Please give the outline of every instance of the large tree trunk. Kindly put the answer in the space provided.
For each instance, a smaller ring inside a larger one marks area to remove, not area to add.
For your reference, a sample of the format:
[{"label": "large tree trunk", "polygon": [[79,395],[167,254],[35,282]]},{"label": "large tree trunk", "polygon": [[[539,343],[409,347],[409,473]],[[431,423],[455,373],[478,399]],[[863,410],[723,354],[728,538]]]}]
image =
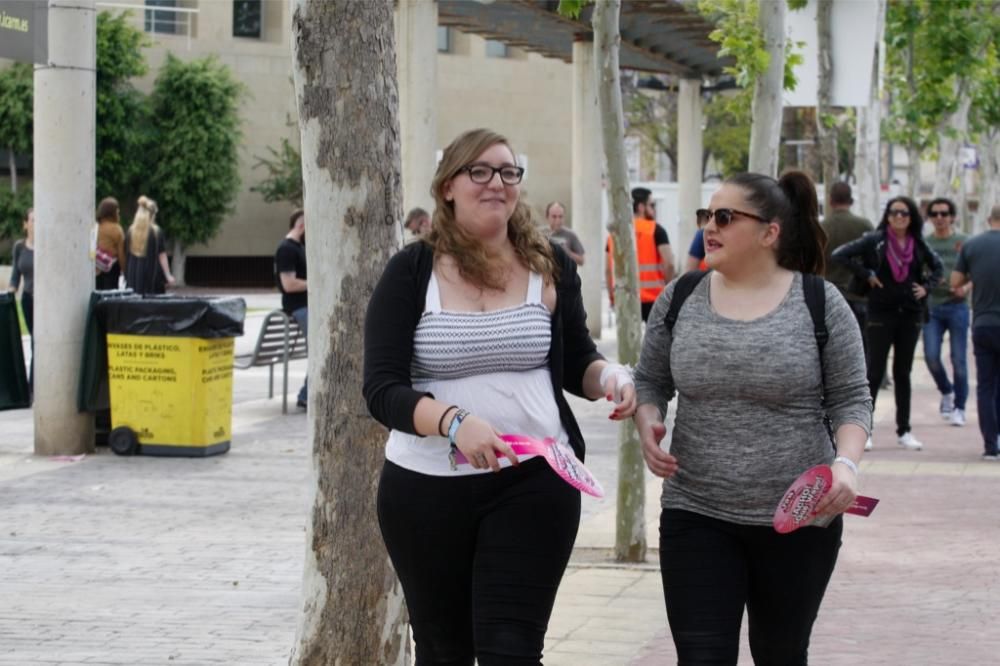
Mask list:
[{"label": "large tree trunk", "polygon": [[919,199],[921,182],[921,173],[920,164],[921,152],[918,146],[912,145],[907,145],[906,150],[908,159],[907,174],[907,195],[916,201]]},{"label": "large tree trunk", "polygon": [[770,59],[768,69],[756,80],[752,105],[752,119],[749,160],[749,171],[772,176],[777,176],[782,104],[784,61],[786,0],[770,0],[760,3],[758,23]]},{"label": "large tree trunk", "polygon": [[959,104],[958,108],[946,118],[938,133],[938,157],[933,192],[934,197],[956,196],[957,191],[957,180],[962,174],[962,168],[959,162],[960,151],[967,137],[969,113],[972,101],[971,96],[966,92],[964,84],[960,83],[956,85],[956,93]]},{"label": "large tree trunk", "polygon": [[[638,294],[638,274],[624,143],[624,126],[619,77],[619,32],[620,0],[597,0],[592,17],[596,63],[598,99],[607,169],[611,220],[608,228],[614,240],[615,299],[617,312],[618,362],[633,365],[638,361],[641,338],[641,316]],[[645,560],[646,548],[644,513],[644,463],[636,430],[631,420],[625,420],[619,425],[619,468],[615,556],[618,561],[640,562]]]},{"label": "large tree trunk", "polygon": [[171,271],[175,279],[175,287],[181,287],[186,286],[185,268],[186,264],[186,248],[182,242],[175,240],[172,244],[172,252]]},{"label": "large tree trunk", "polygon": [[831,19],[833,0],[818,0],[817,13],[819,77],[818,102],[816,117],[816,128],[819,141],[819,150],[822,167],[822,180],[825,188],[827,203],[832,184],[839,178],[837,143],[838,134],[837,127],[833,122],[832,93],[833,76],[832,39],[832,23]]},{"label": "large tree trunk", "polygon": [[312,437],[312,470],[315,495],[307,523],[302,612],[290,664],[403,664],[409,661],[406,616],[402,593],[378,531],[375,504],[377,483],[383,460],[385,430],[369,417],[361,394],[363,319],[369,297],[389,257],[400,246],[401,176],[393,0],[295,0],[293,4],[293,73],[299,113],[308,240],[310,314],[309,409]]},{"label": "large tree trunk", "polygon": [[994,205],[1000,205],[1000,128],[994,127],[989,131],[983,133],[980,148],[980,180],[978,198],[978,208],[975,226],[970,225],[966,228],[976,233],[984,231],[988,228],[988,220],[991,209]]},{"label": "large tree trunk", "polygon": [[881,185],[880,162],[881,149],[880,145],[881,101],[879,62],[884,28],[885,1],[879,0],[875,38],[876,48],[873,55],[871,83],[867,105],[857,109],[857,123],[855,153],[855,161],[856,185],[854,195],[857,205],[857,213],[876,224],[881,214],[879,207],[879,196]]}]

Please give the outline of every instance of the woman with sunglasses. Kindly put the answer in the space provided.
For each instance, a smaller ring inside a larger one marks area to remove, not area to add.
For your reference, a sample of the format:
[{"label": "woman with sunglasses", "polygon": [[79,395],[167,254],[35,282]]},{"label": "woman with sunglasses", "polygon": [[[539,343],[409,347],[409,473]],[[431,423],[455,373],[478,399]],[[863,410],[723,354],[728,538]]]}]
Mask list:
[{"label": "woman with sunglasses", "polygon": [[[791,171],[778,180],[759,174],[740,174],[728,180],[712,197],[704,233],[709,273],[699,281],[682,305],[672,329],[665,321],[677,283],[670,284],[653,307],[635,377],[639,405],[634,418],[648,468],[664,479],[660,525],[660,565],[669,624],[680,664],[737,664],[743,613],[748,613],[750,649],[757,664],[805,665],[811,631],[840,548],[843,512],[856,498],[858,464],[872,418],[860,332],[851,310],[834,285],[824,282],[826,342],[820,349],[804,290],[804,274],[823,272],[825,236],[819,224],[815,186],[805,174]],[[808,526],[787,535],[775,532],[772,516],[790,484],[806,470],[821,463],[832,466],[833,484],[816,509],[830,523],[827,527]],[[668,452],[663,449],[667,404],[676,394],[677,406]],[[828,418],[837,443],[833,447],[824,419]]]},{"label": "woman with sunglasses", "polygon": [[[895,391],[897,444],[908,450],[921,450],[923,445],[911,432],[910,417],[911,390],[910,377],[915,351],[927,313],[927,294],[941,280],[943,268],[940,258],[926,243],[922,235],[923,222],[917,206],[911,198],[901,196],[891,199],[876,230],[838,248],[832,253],[832,260],[848,268],[861,282],[869,287],[866,334],[868,345],[868,378],[873,406],[886,372],[889,350],[893,349],[892,377]],[[872,446],[870,438],[866,444],[866,450],[870,450]]]},{"label": "woman with sunglasses", "polygon": [[506,138],[482,128],[464,133],[445,149],[431,186],[435,205],[430,233],[392,257],[371,299],[365,321],[364,392],[371,414],[390,429],[377,503],[380,529],[404,592],[414,636],[417,664],[540,664],[548,621],[579,524],[581,496],[539,457],[518,456],[499,435],[507,433],[557,439],[584,456],[584,440],[562,391],[592,399],[615,399],[611,419],[625,419],[634,412],[635,394],[629,370],[604,360],[589,337],[575,262],[540,234],[518,192],[523,173]]}]

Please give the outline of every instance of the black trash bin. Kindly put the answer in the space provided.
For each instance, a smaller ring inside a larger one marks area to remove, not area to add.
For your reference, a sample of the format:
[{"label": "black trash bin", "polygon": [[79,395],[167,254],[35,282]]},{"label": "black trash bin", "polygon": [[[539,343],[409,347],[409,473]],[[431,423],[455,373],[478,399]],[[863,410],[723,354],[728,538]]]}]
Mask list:
[{"label": "black trash bin", "polygon": [[14,294],[8,292],[0,295],[0,410],[24,408],[29,407],[31,403],[30,390],[26,370],[17,306]]},{"label": "black trash bin", "polygon": [[97,302],[96,309],[107,330],[107,351],[112,430],[108,442],[115,453],[197,457],[224,453],[230,449],[232,413],[232,377],[234,338],[242,334],[246,307],[243,298],[181,298],[174,296],[158,296],[139,299],[111,299]]}]

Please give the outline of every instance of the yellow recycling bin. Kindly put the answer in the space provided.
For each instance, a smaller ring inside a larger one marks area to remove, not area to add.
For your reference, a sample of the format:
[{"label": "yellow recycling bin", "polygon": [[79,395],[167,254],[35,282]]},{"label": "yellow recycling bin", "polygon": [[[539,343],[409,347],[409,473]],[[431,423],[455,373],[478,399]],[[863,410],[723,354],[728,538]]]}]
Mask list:
[{"label": "yellow recycling bin", "polygon": [[196,457],[220,454],[229,450],[232,436],[232,382],[234,337],[241,334],[246,305],[242,299],[184,299],[163,297],[101,303],[99,307],[106,318],[108,370],[112,429],[108,442],[114,453]]}]

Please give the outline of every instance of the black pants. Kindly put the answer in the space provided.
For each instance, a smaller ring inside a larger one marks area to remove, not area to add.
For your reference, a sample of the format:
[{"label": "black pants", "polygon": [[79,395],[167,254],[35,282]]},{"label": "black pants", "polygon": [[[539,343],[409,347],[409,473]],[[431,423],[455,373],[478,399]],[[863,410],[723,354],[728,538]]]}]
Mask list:
[{"label": "black pants", "polygon": [[498,473],[454,478],[423,475],[386,461],[378,490],[378,515],[384,541],[404,591],[416,648],[416,666],[440,664],[471,666],[476,658],[480,666],[540,664],[546,630],[558,587],[576,538],[580,515],[580,493],[560,479],[539,457]]},{"label": "black pants", "polygon": [[921,312],[899,310],[890,312],[881,311],[869,311],[866,333],[868,344],[868,378],[873,405],[873,410],[886,370],[890,347],[894,350],[892,373],[895,393],[897,436],[910,431],[911,389],[910,377],[915,350],[920,337],[923,323]]},{"label": "black pants", "polygon": [[99,290],[113,290],[118,289],[120,272],[120,265],[116,262],[109,271],[97,274],[95,278],[95,287]]},{"label": "black pants", "polygon": [[33,319],[33,293],[22,291],[21,305],[21,309],[30,338],[31,352],[31,360],[28,371],[29,379],[29,391],[33,392],[33,378],[34,352]]},{"label": "black pants", "polygon": [[650,313],[655,302],[654,300],[650,302],[641,302],[641,317],[643,322],[647,322]]},{"label": "black pants", "polygon": [[827,528],[807,527],[782,536],[769,526],[738,525],[686,511],[663,510],[660,521],[660,564],[669,623],[677,651],[679,666],[736,666],[744,606],[748,613],[750,649],[756,666],[805,666],[806,662],[811,630],[835,564],[841,543],[842,517],[838,517]]}]

